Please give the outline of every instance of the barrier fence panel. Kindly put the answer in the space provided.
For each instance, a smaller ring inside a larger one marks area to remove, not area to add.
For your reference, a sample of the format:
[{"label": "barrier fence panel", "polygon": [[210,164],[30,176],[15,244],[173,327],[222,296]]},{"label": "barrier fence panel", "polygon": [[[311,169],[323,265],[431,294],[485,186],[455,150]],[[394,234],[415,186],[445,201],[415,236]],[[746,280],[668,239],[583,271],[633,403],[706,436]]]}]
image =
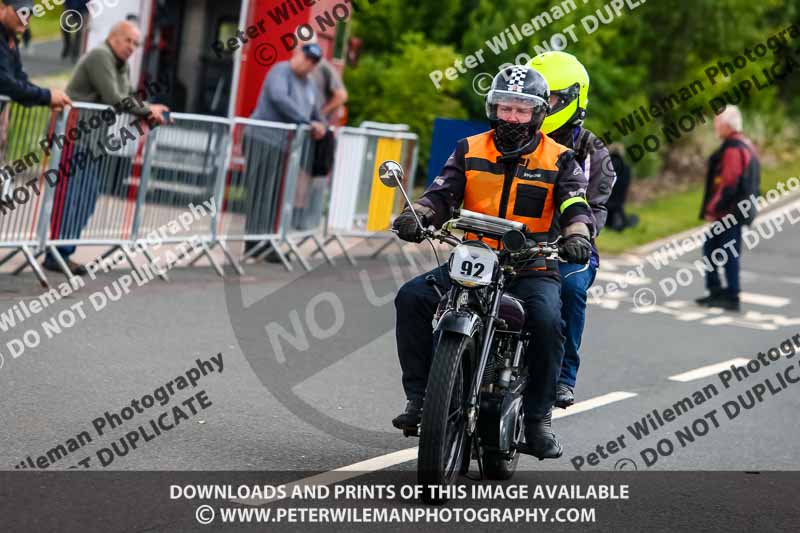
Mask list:
[{"label": "barrier fence panel", "polygon": [[117,249],[122,249],[132,268],[138,270],[124,245],[135,240],[134,224],[138,209],[137,197],[141,186],[141,172],[145,142],[148,134],[145,119],[127,114],[117,114],[108,106],[86,103],[77,103],[64,113],[54,134],[54,145],[61,149],[59,157],[51,159],[51,171],[57,173],[57,182],[49,182],[47,206],[49,214],[49,227],[45,243],[49,261],[55,261],[70,279],[73,275],[65,262],[78,245],[110,246],[111,250],[105,256]]},{"label": "barrier fence panel", "polygon": [[334,263],[325,250],[317,235],[321,230],[327,192],[328,179],[325,175],[315,175],[315,157],[316,142],[312,139],[309,126],[302,126],[292,148],[290,159],[289,174],[295,178],[288,181],[282,214],[281,229],[283,241],[289,246],[290,254],[294,254],[306,270],[310,270],[310,265],[298,250],[303,243],[310,240],[315,244],[315,250],[320,252],[329,263]]},{"label": "barrier fence panel", "polygon": [[[1,266],[22,251],[26,259],[26,265],[30,266],[42,284],[47,285],[47,278],[37,262],[35,252],[41,246],[42,235],[39,231],[42,215],[45,186],[45,172],[49,164],[49,150],[44,150],[47,145],[48,132],[52,132],[55,126],[56,114],[46,107],[25,107],[17,103],[10,102],[8,98],[0,95],[0,248],[10,248],[10,252],[0,259]],[[19,273],[25,265],[14,272]]]},{"label": "barrier fence panel", "polygon": [[139,202],[140,208],[135,221],[135,238],[142,242],[158,237],[158,242],[169,243],[196,241],[201,251],[198,257],[205,256],[219,275],[223,275],[223,269],[210,253],[210,245],[220,245],[230,260],[238,267],[228,253],[224,243],[215,240],[213,230],[216,223],[219,204],[218,180],[224,173],[229,153],[230,125],[228,119],[198,115],[172,113],[172,123],[159,126],[152,133],[146,148],[145,170],[141,174],[144,179]]},{"label": "barrier fence panel", "polygon": [[297,125],[261,121],[236,117],[233,122],[232,140],[228,165],[220,175],[221,189],[221,209],[215,233],[219,241],[242,241],[246,242],[244,258],[259,256],[267,246],[274,251],[289,271],[292,267],[281,249],[284,198],[294,182],[292,163],[293,146],[302,146],[302,137],[299,141]]},{"label": "barrier fence panel", "polygon": [[[0,266],[21,250],[43,284],[48,282],[35,259],[44,253],[70,278],[74,277],[66,260],[78,245],[110,246],[105,258],[118,249],[136,271],[128,245],[137,245],[157,272],[146,244],[155,236],[159,243],[193,243],[201,250],[190,263],[206,256],[220,276],[224,272],[209,250],[218,245],[239,273],[243,272],[225,244],[231,240],[256,245],[246,250],[245,257],[273,252],[290,271],[295,257],[305,269],[311,269],[299,248],[310,239],[330,264],[334,263],[323,247],[335,239],[353,265],[340,236],[394,237],[386,232],[398,204],[394,190],[380,186],[376,170],[383,159],[398,159],[411,177],[416,165],[416,136],[408,133],[352,128],[339,128],[330,192],[327,177],[315,176],[314,143],[308,126],[172,113],[171,122],[150,131],[144,117],[115,113],[111,107],[81,102],[59,114],[43,107],[25,108],[0,96],[0,247],[13,250],[0,261]],[[318,239],[327,206],[326,243]]]},{"label": "barrier fence panel", "polygon": [[[381,184],[378,178],[378,169],[382,161],[389,159],[396,160],[404,167],[406,178],[412,180],[416,167],[417,135],[405,132],[396,132],[346,127],[340,129],[334,165],[325,244],[336,242],[353,265],[353,260],[347,253],[341,238],[349,236],[388,239],[372,256],[378,255],[388,245],[398,242],[394,234],[389,233],[392,217],[402,206],[396,191]],[[404,187],[410,191],[412,181]]]}]

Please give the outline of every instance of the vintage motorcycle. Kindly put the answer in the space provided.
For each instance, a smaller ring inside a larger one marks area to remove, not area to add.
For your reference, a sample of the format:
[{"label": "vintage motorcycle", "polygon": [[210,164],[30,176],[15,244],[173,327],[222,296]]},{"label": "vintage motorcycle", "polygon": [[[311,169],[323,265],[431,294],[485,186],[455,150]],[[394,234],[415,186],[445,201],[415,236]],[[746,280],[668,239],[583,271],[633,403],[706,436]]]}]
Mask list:
[{"label": "vintage motorcycle", "polygon": [[[434,332],[434,353],[419,427],[404,430],[405,436],[419,436],[418,483],[424,487],[423,500],[428,503],[442,503],[447,500],[445,491],[440,488],[452,483],[456,474],[467,475],[472,458],[476,459],[481,479],[509,479],[517,468],[519,449],[524,446],[524,420],[522,410],[522,396],[528,377],[523,357],[532,336],[523,330],[527,314],[521,301],[505,291],[522,266],[544,264],[545,259],[558,259],[558,243],[538,243],[526,239],[524,224],[461,209],[440,229],[422,228],[423,237],[454,245],[447,266],[452,284],[431,273],[426,280],[443,294],[433,320]],[[412,212],[411,203],[402,186],[403,168],[395,161],[384,161],[379,168],[379,178],[384,185],[400,188]],[[501,250],[495,250],[482,240],[493,239],[502,243]],[[462,239],[453,234],[454,229],[465,232]],[[419,218],[414,212],[418,225],[423,228]]]}]

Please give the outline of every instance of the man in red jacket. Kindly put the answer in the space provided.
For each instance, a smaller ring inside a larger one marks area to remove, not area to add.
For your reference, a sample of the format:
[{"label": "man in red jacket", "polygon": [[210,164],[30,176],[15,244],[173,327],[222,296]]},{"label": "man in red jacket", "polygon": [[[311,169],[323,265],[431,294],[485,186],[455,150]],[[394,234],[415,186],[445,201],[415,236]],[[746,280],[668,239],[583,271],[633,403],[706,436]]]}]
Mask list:
[{"label": "man in red jacket", "polygon": [[[704,244],[703,253],[711,265],[715,265],[714,270],[706,273],[706,284],[709,294],[695,301],[701,305],[720,307],[733,311],[739,311],[739,272],[742,225],[751,223],[755,213],[754,208],[746,212],[738,208],[737,203],[749,199],[752,194],[758,194],[760,168],[756,150],[749,139],[742,135],[742,117],[738,107],[729,105],[716,117],[714,122],[716,134],[723,142],[721,147],[710,157],[701,217],[708,222],[720,221],[726,229],[709,237]],[[722,287],[717,267],[724,267],[728,288]],[[716,256],[718,262],[723,255],[727,258],[723,266],[715,264],[715,253],[719,250]]]}]

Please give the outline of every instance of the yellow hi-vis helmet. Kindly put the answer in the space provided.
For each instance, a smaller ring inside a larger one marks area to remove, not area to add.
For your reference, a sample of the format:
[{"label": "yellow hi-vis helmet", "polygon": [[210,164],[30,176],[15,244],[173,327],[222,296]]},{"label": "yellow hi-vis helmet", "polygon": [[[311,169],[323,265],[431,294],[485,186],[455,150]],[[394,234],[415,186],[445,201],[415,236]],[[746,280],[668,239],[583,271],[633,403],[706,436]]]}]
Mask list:
[{"label": "yellow hi-vis helmet", "polygon": [[550,51],[537,55],[527,64],[541,74],[548,83],[550,90],[550,110],[541,127],[542,132],[549,134],[567,124],[574,125],[581,125],[585,117],[588,103],[589,75],[585,68],[576,57],[569,53],[558,51]]}]

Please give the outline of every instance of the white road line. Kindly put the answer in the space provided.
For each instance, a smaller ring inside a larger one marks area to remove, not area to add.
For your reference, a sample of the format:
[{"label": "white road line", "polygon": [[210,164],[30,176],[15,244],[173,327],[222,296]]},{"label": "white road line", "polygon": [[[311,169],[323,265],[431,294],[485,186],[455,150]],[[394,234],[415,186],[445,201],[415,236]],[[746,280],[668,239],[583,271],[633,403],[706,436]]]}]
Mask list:
[{"label": "white road line", "polygon": [[[417,447],[412,447],[370,459],[286,484],[285,483],[286,495],[290,497],[292,489],[297,486],[328,485],[341,482],[371,472],[383,469],[416,459],[417,455]],[[261,499],[257,498],[245,499],[235,499],[231,501],[252,506],[259,506],[284,499],[280,497],[269,499]]]},{"label": "white road line", "polygon": [[671,376],[668,379],[673,381],[684,382],[692,381],[714,375],[733,366],[745,366],[749,360],[745,358],[735,358],[730,360],[723,362],[705,366],[679,374]]},{"label": "white road line", "polygon": [[709,318],[702,321],[703,324],[710,325],[728,325],[753,329],[764,331],[774,331],[778,329],[778,325],[763,323],[764,324],[750,322],[746,320],[739,320],[738,318],[731,316],[716,316],[718,317]]},{"label": "white road line", "polygon": [[629,392],[617,391],[576,403],[565,410],[554,410],[552,418],[555,419],[573,415],[606,405],[619,401],[637,396],[637,394]]},{"label": "white road line", "polygon": [[[418,447],[412,447],[387,454],[296,481],[284,485],[288,497],[295,486],[328,485],[341,482],[371,472],[384,469],[416,459],[418,454]],[[554,419],[573,415],[636,396],[635,393],[616,391],[574,404],[566,410],[558,410],[553,413]],[[284,499],[280,497],[269,499],[261,499],[257,498],[245,499],[232,499],[237,503],[253,506],[259,506]]]},{"label": "white road line", "polygon": [[785,307],[792,301],[788,298],[747,292],[740,292],[740,301],[744,303],[760,305],[771,307]]},{"label": "white road line", "polygon": [[623,274],[612,272],[608,272],[598,271],[596,275],[596,279],[601,281],[612,282],[629,285],[646,285],[652,282],[650,279],[646,277],[639,278],[638,275],[630,276]]}]

